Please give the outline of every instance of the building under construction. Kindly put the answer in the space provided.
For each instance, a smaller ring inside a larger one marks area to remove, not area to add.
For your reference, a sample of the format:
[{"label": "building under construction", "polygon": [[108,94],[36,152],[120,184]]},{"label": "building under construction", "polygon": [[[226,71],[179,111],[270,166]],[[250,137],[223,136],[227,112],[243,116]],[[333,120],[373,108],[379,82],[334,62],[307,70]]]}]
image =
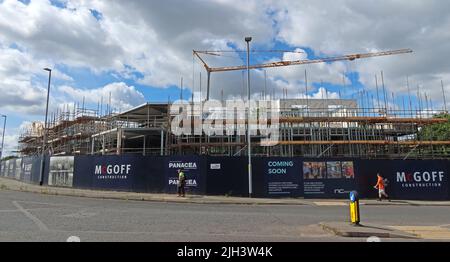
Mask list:
[{"label": "building under construction", "polygon": [[[262,156],[345,157],[372,158],[450,158],[450,141],[424,141],[419,134],[423,127],[448,121],[447,119],[433,117],[441,112],[434,110],[391,110],[384,108],[359,108],[356,100],[348,99],[277,99],[279,141],[273,144],[262,143],[263,136],[258,133],[252,135],[252,154]],[[78,108],[57,114],[52,117],[47,129],[46,148],[51,155],[116,155],[129,154],[152,155],[178,155],[197,154],[227,156],[238,156],[247,154],[247,142],[245,133],[236,132],[217,135],[204,130],[201,134],[190,134],[174,135],[172,122],[178,114],[171,113],[169,103],[148,103],[117,114],[99,115],[97,110]],[[41,152],[45,133],[41,124],[36,123],[20,135],[19,150],[22,155],[35,155]],[[207,118],[206,114],[191,110],[187,116],[194,124],[203,123]],[[234,125],[247,124],[244,113],[244,118],[235,117]]]},{"label": "building under construction", "polygon": [[[366,92],[358,92],[359,99],[308,99],[307,78],[305,70],[305,91],[301,96],[307,99],[290,99],[284,91],[282,99],[269,96],[269,101],[276,101],[277,106],[272,113],[276,113],[278,138],[268,145],[260,132],[253,133],[250,140],[252,154],[263,156],[344,157],[373,158],[448,158],[450,154],[450,141],[426,141],[420,133],[426,126],[447,122],[447,118],[440,118],[435,115],[446,113],[446,107],[441,111],[434,109],[425,93],[425,103],[421,103],[421,95],[418,91],[418,105],[413,107],[409,96],[409,108],[404,101],[402,106],[395,105],[394,98],[392,105],[388,106],[382,73],[381,77],[383,90],[384,106],[379,103],[377,78],[377,106]],[[148,103],[131,109],[125,112],[101,114],[102,110],[90,110],[76,106],[72,110],[67,109],[53,115],[45,131],[42,124],[35,124],[21,134],[19,143],[21,155],[30,155],[39,154],[44,149],[52,155],[113,155],[130,154],[153,155],[178,155],[197,154],[231,156],[239,156],[248,153],[245,149],[248,144],[245,133],[232,128],[236,132],[221,132],[211,133],[209,129],[198,133],[178,134],[179,125],[173,125],[173,121],[183,113],[193,127],[203,126],[208,117],[203,110],[205,101],[195,101],[192,96],[190,109],[172,111],[170,103]],[[207,73],[206,102],[210,100],[210,85],[211,73],[322,63],[329,63],[337,61],[353,61],[357,59],[413,53],[409,48],[391,51],[349,55],[309,60],[284,61],[244,66],[212,67],[208,65],[203,56],[211,55],[216,57],[227,51],[193,51],[193,56],[201,62]],[[252,129],[252,121],[247,121],[245,108],[238,112],[232,112],[232,125]],[[229,122],[229,114],[220,109],[223,113],[214,122]],[[268,98],[265,86],[262,101]],[[262,108],[254,107],[250,111],[257,111]],[[445,106],[445,95],[442,83],[443,96]]]}]

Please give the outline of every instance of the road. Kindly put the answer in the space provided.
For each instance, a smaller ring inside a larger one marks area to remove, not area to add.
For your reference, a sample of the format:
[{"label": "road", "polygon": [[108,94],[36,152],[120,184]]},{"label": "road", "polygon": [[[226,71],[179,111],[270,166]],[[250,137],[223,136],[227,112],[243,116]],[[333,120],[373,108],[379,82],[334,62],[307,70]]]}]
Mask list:
[{"label": "road", "polygon": [[[61,242],[72,236],[77,236],[83,241],[217,241],[351,241],[365,241],[365,239],[336,237],[324,231],[318,226],[319,222],[348,221],[348,208],[344,206],[282,205],[230,205],[161,203],[155,202],[98,199],[78,197],[57,196],[4,190],[0,190],[0,241],[52,241]],[[400,226],[405,225],[442,225],[449,224],[450,207],[382,206],[361,206],[362,221],[379,224]]]}]

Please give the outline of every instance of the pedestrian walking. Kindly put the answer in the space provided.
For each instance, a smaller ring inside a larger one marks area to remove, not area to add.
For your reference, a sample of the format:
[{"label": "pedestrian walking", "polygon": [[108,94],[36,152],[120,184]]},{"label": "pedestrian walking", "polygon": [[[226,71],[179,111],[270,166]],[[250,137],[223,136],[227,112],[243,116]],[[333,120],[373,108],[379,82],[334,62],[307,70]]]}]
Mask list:
[{"label": "pedestrian walking", "polygon": [[178,169],[178,196],[185,197],[185,188],[186,180],[184,172],[180,169]]},{"label": "pedestrian walking", "polygon": [[379,199],[378,201],[382,201],[382,197],[384,197],[390,201],[389,197],[386,192],[385,180],[384,179],[378,172],[377,175],[377,184],[373,187],[376,189],[378,189],[378,193]]}]

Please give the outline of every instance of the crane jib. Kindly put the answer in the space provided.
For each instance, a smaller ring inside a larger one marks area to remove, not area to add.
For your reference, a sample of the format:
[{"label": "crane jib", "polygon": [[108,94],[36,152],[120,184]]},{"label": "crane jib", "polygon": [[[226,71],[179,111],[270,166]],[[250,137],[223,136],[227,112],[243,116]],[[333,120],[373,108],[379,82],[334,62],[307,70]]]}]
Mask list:
[{"label": "crane jib", "polygon": [[[296,65],[308,64],[329,62],[342,61],[348,60],[353,61],[357,59],[393,55],[404,54],[414,52],[410,49],[402,49],[398,50],[378,52],[346,55],[342,56],[324,58],[308,60],[282,61],[262,64],[252,65],[248,68],[252,69],[278,67]],[[209,67],[196,51],[194,53],[201,61],[205,66],[209,72],[218,72],[229,71],[246,70],[246,65],[240,66],[216,67]]]}]

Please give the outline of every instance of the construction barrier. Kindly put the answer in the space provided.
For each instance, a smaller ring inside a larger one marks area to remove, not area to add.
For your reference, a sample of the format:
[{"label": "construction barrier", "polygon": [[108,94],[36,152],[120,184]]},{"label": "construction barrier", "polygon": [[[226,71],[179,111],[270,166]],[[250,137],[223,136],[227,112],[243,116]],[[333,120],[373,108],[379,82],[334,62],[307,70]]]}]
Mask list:
[{"label": "construction barrier", "polygon": [[[375,160],[332,158],[328,159],[316,158],[312,159],[297,157],[252,157],[252,196],[269,198],[290,197],[346,199],[351,191],[357,190],[361,198],[377,198],[377,191],[373,187],[376,183],[378,173],[388,180],[386,191],[392,199],[449,200],[450,186],[448,180],[450,169],[450,160]],[[186,194],[248,196],[248,189],[247,157],[180,156],[166,156],[162,157],[148,156],[124,155],[121,156],[58,156],[46,157],[44,163],[44,185],[101,190],[112,190],[136,192],[175,193],[178,181],[177,170],[182,169],[186,176]],[[39,184],[40,174],[40,157],[25,157],[0,162],[0,176],[35,184]]]},{"label": "construction barrier", "polygon": [[449,199],[449,184],[448,180],[449,172],[449,160],[358,160],[360,182],[358,183],[359,191],[363,197],[376,198],[378,193],[373,187],[377,181],[376,173],[379,173],[382,177],[387,179],[388,183],[386,189],[386,193],[393,199],[430,200],[442,200]]}]

